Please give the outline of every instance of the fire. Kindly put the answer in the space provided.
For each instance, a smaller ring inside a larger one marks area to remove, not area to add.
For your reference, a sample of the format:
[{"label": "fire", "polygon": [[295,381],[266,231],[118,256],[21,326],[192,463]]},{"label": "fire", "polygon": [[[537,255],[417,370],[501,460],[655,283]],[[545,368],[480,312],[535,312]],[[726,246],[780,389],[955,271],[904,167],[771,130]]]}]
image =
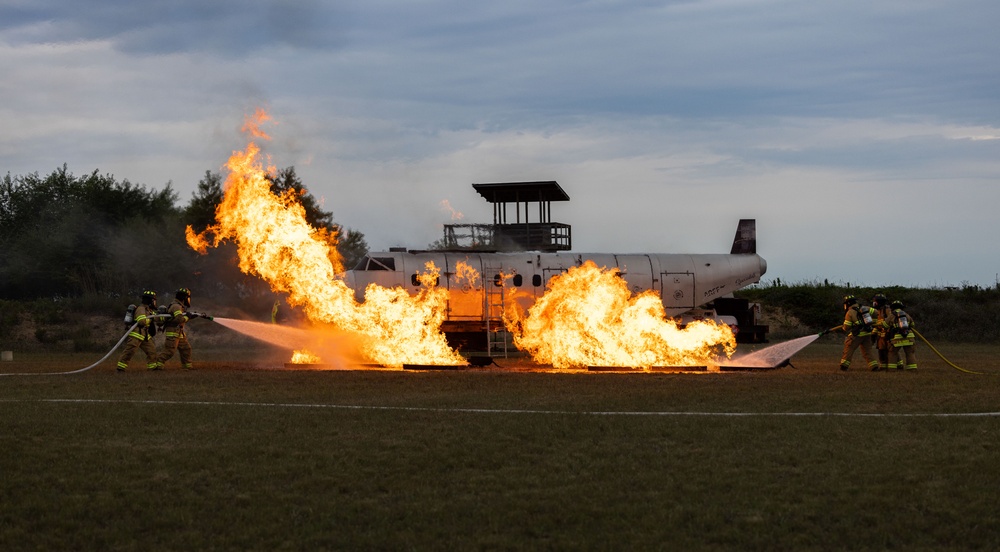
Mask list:
[{"label": "fire", "polygon": [[633,296],[616,269],[608,270],[597,267],[591,260],[551,279],[547,292],[528,310],[528,315],[524,317],[509,309],[506,317],[507,327],[513,334],[515,346],[531,353],[535,361],[550,364],[559,369],[581,368],[588,366],[613,366],[647,368],[659,366],[703,366],[716,365],[719,352],[731,357],[736,347],[735,338],[729,326],[708,321],[700,321],[689,324],[683,329],[666,317],[662,302],[652,290]]},{"label": "fire", "polygon": [[307,350],[294,350],[290,362],[294,364],[317,364],[321,362],[321,359]]},{"label": "fire", "polygon": [[202,235],[195,233],[191,226],[187,226],[185,232],[186,236],[186,240],[189,246],[200,254],[205,255],[209,244],[207,239]]},{"label": "fire", "polygon": [[[363,304],[355,301],[353,292],[337,274],[343,272],[342,260],[336,249],[337,235],[311,227],[306,221],[304,209],[293,194],[274,196],[266,176],[275,172],[273,167],[265,168],[259,159],[260,148],[251,140],[244,151],[235,151],[226,165],[229,170],[224,189],[224,196],[216,212],[217,224],[198,234],[187,228],[188,245],[200,252],[227,239],[237,243],[240,269],[245,273],[260,275],[275,292],[288,294],[289,305],[300,306],[311,321],[329,325],[355,335],[362,355],[373,363],[399,368],[405,363],[436,364],[462,364],[465,360],[448,346],[440,327],[445,317],[448,291],[430,285],[437,281],[437,268],[429,265],[424,285],[416,296],[411,296],[401,288],[387,289],[372,285],[367,288]],[[244,125],[244,131],[258,138],[268,138],[259,125],[271,117],[259,109]]]},{"label": "fire", "polygon": [[446,198],[439,203],[443,210],[450,213],[451,220],[455,221],[457,220],[461,220],[465,217],[461,212],[456,210],[452,207]]},{"label": "fire", "polygon": [[[262,277],[275,292],[286,294],[289,305],[301,308],[317,327],[329,326],[321,345],[324,359],[330,347],[346,358],[345,348],[356,348],[365,361],[399,369],[404,364],[465,364],[465,360],[448,345],[440,329],[448,312],[474,314],[487,308],[479,290],[492,285],[502,286],[505,305],[503,317],[518,349],[529,352],[536,361],[560,369],[600,366],[641,367],[714,365],[718,354],[733,355],[736,341],[729,327],[708,321],[691,323],[683,330],[666,317],[662,303],[653,291],[633,296],[616,269],[604,270],[589,261],[551,280],[548,291],[524,314],[518,291],[507,283],[513,274],[503,274],[498,282],[485,281],[468,263],[457,263],[454,283],[459,283],[460,293],[438,285],[441,270],[431,262],[426,265],[415,296],[400,287],[391,288],[369,285],[360,304],[340,275],[343,271],[336,234],[312,228],[306,221],[305,211],[295,194],[273,195],[267,176],[276,170],[261,163],[259,146],[251,139],[244,151],[235,151],[228,161],[224,196],[216,212],[217,224],[197,235],[189,226],[186,231],[188,245],[202,253],[228,239],[236,243],[241,271]],[[259,126],[271,118],[260,109],[246,123],[243,130],[254,138],[269,139]],[[307,350],[296,350],[292,363],[316,363],[320,358]],[[350,346],[344,344],[341,332],[351,335]],[[501,315],[490,310],[489,316]]]}]

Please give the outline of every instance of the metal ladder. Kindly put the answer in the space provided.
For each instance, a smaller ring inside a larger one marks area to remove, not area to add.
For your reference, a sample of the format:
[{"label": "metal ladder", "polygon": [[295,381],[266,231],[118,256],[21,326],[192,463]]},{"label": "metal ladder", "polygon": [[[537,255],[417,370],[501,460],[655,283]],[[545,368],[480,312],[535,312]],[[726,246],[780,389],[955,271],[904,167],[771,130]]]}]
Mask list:
[{"label": "metal ladder", "polygon": [[503,358],[507,358],[508,354],[507,345],[508,340],[507,331],[502,319],[504,307],[504,285],[497,286],[494,279],[497,274],[501,274],[501,269],[488,267],[484,269],[483,284],[486,291],[484,299],[486,303],[484,311],[487,337],[487,354],[492,357],[494,350],[503,351]]}]

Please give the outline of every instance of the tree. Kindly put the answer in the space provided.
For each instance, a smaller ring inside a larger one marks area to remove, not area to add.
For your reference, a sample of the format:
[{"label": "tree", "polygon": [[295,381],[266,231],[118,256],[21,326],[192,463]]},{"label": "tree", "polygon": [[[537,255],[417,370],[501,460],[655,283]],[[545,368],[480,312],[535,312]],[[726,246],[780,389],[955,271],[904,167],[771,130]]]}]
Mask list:
[{"label": "tree", "polygon": [[292,194],[303,207],[306,215],[306,222],[314,228],[325,228],[331,231],[335,230],[332,213],[321,209],[317,200],[305,187],[295,172],[294,167],[288,167],[278,171],[276,175],[268,175],[267,179],[271,182],[271,190],[275,195]]},{"label": "tree", "polygon": [[43,179],[37,173],[15,177],[8,174],[0,184],[0,287],[0,294],[10,297],[34,298],[43,296],[72,295],[97,291],[125,292],[128,284],[121,266],[116,265],[115,248],[121,244],[135,242],[135,247],[151,251],[164,245],[129,233],[126,229],[134,220],[161,227],[178,216],[179,212],[174,206],[176,196],[169,182],[163,190],[150,190],[125,180],[119,182],[111,175],[102,175],[96,170],[83,177],[74,177],[65,164]]},{"label": "tree", "polygon": [[338,241],[337,248],[343,258],[344,268],[348,270],[352,269],[363,258],[367,255],[369,248],[363,234],[360,232],[349,228],[338,226]]},{"label": "tree", "polygon": [[184,221],[193,228],[196,233],[202,233],[206,227],[216,224],[216,209],[221,202],[224,194],[222,184],[222,179],[220,173],[206,170],[204,178],[199,181],[196,192],[192,192],[192,198],[184,210]]}]

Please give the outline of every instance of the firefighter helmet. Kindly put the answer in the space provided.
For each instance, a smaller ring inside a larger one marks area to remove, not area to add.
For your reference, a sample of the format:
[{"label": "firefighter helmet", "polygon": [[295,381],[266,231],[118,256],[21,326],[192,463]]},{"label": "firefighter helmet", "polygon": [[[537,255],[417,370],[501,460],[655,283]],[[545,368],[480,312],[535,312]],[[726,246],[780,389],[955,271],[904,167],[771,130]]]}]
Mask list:
[{"label": "firefighter helmet", "polygon": [[891,304],[891,308],[894,310],[900,310],[905,308],[905,306],[902,302],[898,300],[894,300]]},{"label": "firefighter helmet", "polygon": [[857,304],[857,298],[853,295],[845,295],[843,303],[845,310],[851,306]]},{"label": "firefighter helmet", "polygon": [[884,307],[888,304],[888,299],[884,294],[878,293],[871,298],[872,306],[876,309],[880,309]]},{"label": "firefighter helmet", "polygon": [[191,293],[189,289],[181,287],[177,290],[175,294],[175,298],[179,301],[186,307],[190,307],[190,303]]},{"label": "firefighter helmet", "polygon": [[149,290],[145,290],[142,295],[142,303],[147,305],[156,306],[156,301],[157,295],[155,291]]}]

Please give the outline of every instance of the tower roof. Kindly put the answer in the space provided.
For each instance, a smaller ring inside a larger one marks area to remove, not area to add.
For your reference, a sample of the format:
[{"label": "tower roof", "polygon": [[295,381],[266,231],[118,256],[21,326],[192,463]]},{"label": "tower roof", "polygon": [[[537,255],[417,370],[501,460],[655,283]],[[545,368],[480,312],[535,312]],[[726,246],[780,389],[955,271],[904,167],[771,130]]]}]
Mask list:
[{"label": "tower roof", "polygon": [[472,184],[475,190],[490,203],[510,203],[535,202],[568,201],[569,197],[556,181],[535,181],[530,182],[484,183],[476,183]]}]

